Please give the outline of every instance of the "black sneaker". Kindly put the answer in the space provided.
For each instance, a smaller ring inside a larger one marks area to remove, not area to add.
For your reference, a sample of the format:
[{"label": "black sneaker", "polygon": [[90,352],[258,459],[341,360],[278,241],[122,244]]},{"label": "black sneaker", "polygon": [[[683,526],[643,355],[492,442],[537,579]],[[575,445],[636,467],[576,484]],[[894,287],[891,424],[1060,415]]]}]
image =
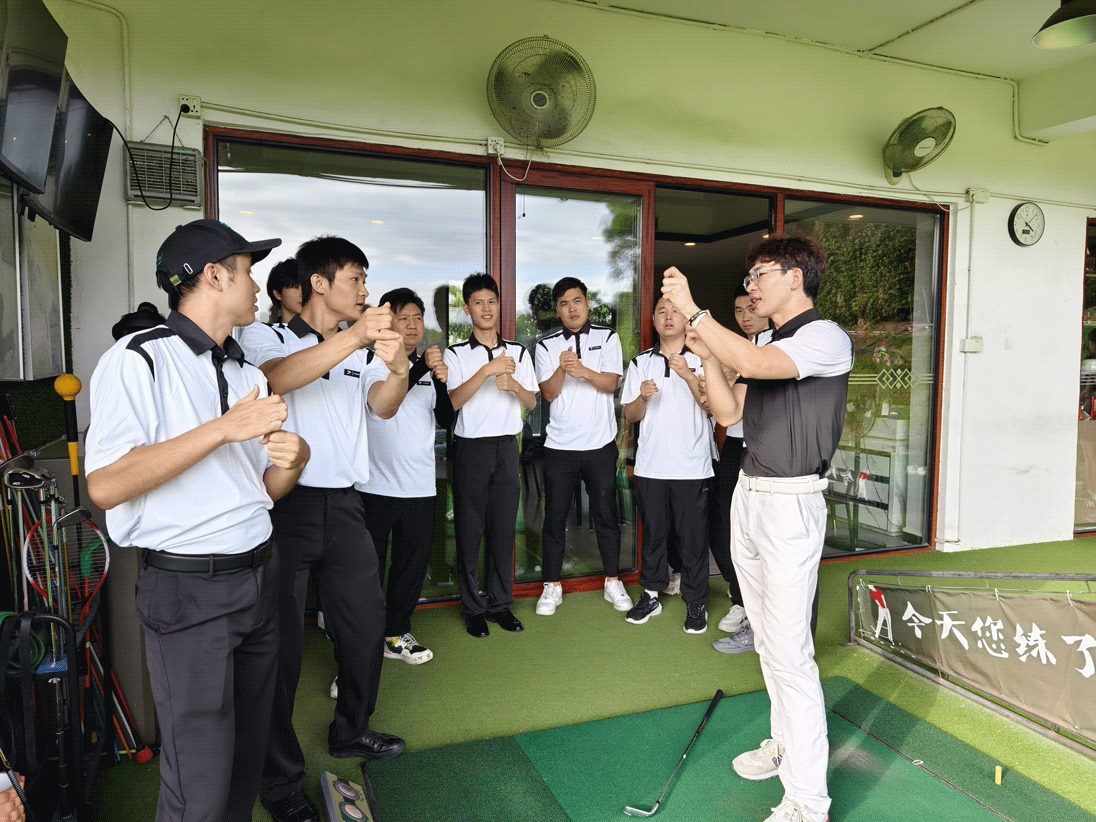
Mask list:
[{"label": "black sneaker", "polygon": [[281,799],[270,801],[262,800],[261,804],[266,808],[275,822],[320,822],[319,812],[316,807],[300,789]]},{"label": "black sneaker", "polygon": [[707,618],[706,607],[702,604],[692,605],[687,607],[687,617],[685,621],[683,629],[686,633],[695,634],[701,634],[707,631]]},{"label": "black sneaker", "polygon": [[642,624],[648,621],[650,617],[655,616],[661,613],[662,607],[657,597],[653,597],[645,590],[641,595],[639,600],[628,612],[626,616],[626,621],[633,624]]}]

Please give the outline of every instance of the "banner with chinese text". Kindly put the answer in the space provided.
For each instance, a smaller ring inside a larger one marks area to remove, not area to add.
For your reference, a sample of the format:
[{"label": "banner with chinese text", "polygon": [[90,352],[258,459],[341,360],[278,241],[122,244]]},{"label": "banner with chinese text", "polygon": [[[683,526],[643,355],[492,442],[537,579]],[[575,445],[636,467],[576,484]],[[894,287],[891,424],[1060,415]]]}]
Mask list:
[{"label": "banner with chinese text", "polygon": [[1068,729],[1096,743],[1096,602],[1049,594],[979,590],[944,589],[861,583],[858,588],[858,606],[862,636],[946,673],[986,693],[997,696],[1039,718]]}]

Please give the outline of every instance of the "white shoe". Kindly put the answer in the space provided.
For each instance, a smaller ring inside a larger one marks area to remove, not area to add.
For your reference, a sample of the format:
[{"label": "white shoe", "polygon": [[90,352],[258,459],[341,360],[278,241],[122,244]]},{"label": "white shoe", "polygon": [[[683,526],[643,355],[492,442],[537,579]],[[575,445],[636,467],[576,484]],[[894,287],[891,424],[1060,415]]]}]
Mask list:
[{"label": "white shoe", "polygon": [[615,610],[623,612],[629,611],[633,607],[633,603],[626,591],[622,582],[618,579],[606,579],[604,585],[604,599],[612,603]]},{"label": "white shoe", "polygon": [[680,595],[681,574],[678,571],[670,574],[669,585],[661,592],[669,596],[675,596]]},{"label": "white shoe", "polygon": [[747,619],[745,611],[743,607],[737,604],[732,606],[728,613],[718,624],[719,630],[732,634],[738,633],[745,625]]},{"label": "white shoe", "polygon": [[330,696],[333,700],[338,698],[338,688],[337,675],[331,684],[330,689]]},{"label": "white shoe", "polygon": [[562,586],[558,583],[545,582],[543,592],[536,605],[535,613],[539,615],[551,615],[555,613],[557,606],[562,603]]},{"label": "white shoe", "polygon": [[786,798],[776,807],[772,809],[773,813],[763,822],[829,822],[829,816],[825,814],[819,815],[809,812],[793,799]]},{"label": "white shoe", "polygon": [[[765,739],[758,749],[746,752],[734,758],[732,765],[735,772],[741,777],[749,780],[758,781],[770,779],[778,775],[778,769],[784,753],[783,746],[779,743],[772,739]],[[780,819],[780,817],[770,817],[770,819]]]}]

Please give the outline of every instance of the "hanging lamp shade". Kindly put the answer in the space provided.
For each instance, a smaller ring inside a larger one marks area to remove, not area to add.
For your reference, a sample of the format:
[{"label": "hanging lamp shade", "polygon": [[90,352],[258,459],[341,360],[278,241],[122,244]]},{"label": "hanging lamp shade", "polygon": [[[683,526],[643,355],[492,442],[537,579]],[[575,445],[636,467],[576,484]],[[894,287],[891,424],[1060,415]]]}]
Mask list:
[{"label": "hanging lamp shade", "polygon": [[1046,49],[1067,48],[1096,42],[1096,0],[1063,0],[1060,8],[1051,15],[1031,40],[1035,46]]}]

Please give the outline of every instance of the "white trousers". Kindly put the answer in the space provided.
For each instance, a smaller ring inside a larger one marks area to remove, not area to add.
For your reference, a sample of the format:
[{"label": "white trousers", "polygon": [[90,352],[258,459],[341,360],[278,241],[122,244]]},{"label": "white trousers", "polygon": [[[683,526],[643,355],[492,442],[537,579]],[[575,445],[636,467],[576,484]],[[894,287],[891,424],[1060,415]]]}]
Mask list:
[{"label": "white trousers", "polygon": [[822,493],[786,494],[747,490],[740,481],[734,492],[730,522],[732,555],[771,704],[771,737],[782,744],[785,753],[778,772],[787,796],[815,815],[826,815],[830,804],[826,778],[829,753],[824,699],[816,663],[810,621],[825,533],[826,504]]}]

